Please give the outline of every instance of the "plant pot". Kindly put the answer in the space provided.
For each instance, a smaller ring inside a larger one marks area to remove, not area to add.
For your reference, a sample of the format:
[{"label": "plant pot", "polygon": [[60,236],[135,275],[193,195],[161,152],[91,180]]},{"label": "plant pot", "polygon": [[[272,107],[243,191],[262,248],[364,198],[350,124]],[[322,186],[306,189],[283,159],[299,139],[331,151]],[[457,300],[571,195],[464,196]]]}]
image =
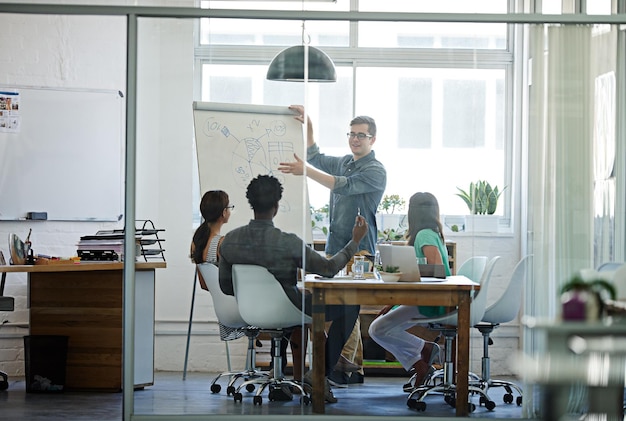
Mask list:
[{"label": "plant pot", "polygon": [[500,217],[497,215],[469,215],[465,217],[465,231],[470,232],[489,232],[491,233],[498,232],[499,225],[499,221]]}]

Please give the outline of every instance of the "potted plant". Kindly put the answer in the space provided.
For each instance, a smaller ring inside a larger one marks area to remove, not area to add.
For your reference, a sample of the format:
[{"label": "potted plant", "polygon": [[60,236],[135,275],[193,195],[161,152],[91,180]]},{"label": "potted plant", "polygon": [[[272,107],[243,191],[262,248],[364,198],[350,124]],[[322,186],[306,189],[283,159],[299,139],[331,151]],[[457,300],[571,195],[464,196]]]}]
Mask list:
[{"label": "potted plant", "polygon": [[396,211],[400,212],[405,208],[406,200],[397,194],[384,195],[378,207],[378,239],[384,241],[397,241],[402,239],[406,226],[403,227],[403,222],[405,222],[406,215],[402,214],[395,214]]},{"label": "potted plant", "polygon": [[482,180],[470,183],[469,189],[467,191],[458,187],[459,193],[456,194],[466,203],[470,212],[470,217],[466,219],[467,231],[488,232],[496,232],[498,229],[499,218],[493,215],[497,208],[499,198],[506,187],[501,190],[496,186],[492,187],[489,182]]},{"label": "potted plant", "polygon": [[617,297],[615,286],[606,280],[598,278],[585,281],[580,275],[575,275],[561,287],[560,292],[561,293],[562,315],[563,320],[593,321],[602,318],[605,312],[605,305],[607,301],[614,301]]},{"label": "potted plant", "polygon": [[314,238],[318,234],[321,238],[321,234],[323,234],[323,239],[326,239],[328,232],[328,224],[329,208],[328,203],[322,207],[316,210],[313,206],[310,206],[311,222],[312,230]]}]

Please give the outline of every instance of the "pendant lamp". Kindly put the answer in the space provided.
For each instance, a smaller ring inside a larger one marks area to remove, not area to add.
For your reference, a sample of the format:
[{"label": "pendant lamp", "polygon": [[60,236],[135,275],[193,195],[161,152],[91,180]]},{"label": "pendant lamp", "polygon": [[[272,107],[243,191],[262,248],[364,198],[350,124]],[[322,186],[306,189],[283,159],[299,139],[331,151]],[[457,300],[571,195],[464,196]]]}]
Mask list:
[{"label": "pendant lamp", "polygon": [[336,82],[337,78],[336,70],[332,61],[329,56],[319,49],[311,46],[297,45],[285,49],[276,55],[270,64],[268,69],[266,79],[276,81],[283,81],[302,82],[305,80],[304,68],[305,70],[305,51],[308,50],[308,76],[306,80],[310,82]]}]

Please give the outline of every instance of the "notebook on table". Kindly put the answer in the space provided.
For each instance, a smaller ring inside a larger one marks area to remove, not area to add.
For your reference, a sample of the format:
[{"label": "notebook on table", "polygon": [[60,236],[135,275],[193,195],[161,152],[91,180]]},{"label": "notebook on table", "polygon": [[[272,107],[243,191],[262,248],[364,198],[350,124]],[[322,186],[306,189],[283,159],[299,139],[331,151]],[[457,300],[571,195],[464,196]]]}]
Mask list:
[{"label": "notebook on table", "polygon": [[417,262],[414,248],[410,246],[405,246],[385,244],[379,244],[378,247],[380,254],[383,268],[390,266],[397,266],[402,274],[399,281],[420,281],[420,271]]}]

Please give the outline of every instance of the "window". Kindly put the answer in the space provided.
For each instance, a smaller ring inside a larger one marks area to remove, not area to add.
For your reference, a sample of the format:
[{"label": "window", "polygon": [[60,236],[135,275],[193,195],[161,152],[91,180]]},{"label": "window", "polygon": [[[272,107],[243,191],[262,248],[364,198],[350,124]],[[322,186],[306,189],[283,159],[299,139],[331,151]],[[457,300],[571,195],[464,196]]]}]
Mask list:
[{"label": "window", "polygon": [[[388,170],[387,193],[398,194],[407,199],[416,191],[429,191],[437,196],[443,215],[467,214],[467,206],[457,195],[457,187],[466,188],[471,182],[482,178],[499,187],[511,186],[510,171],[505,171],[511,158],[512,136],[505,110],[513,101],[509,98],[513,56],[506,24],[442,24],[375,22],[305,22],[312,45],[321,47],[334,58],[339,80],[334,84],[309,84],[307,113],[313,118],[316,140],[325,154],[344,155],[349,152],[345,135],[350,119],[356,115],[369,115],[377,121],[378,133],[374,150]],[[246,25],[213,18],[205,21],[201,27],[200,45],[196,54],[200,67],[201,101],[256,103],[270,105],[304,104],[303,84],[266,81],[265,74],[276,47],[301,43],[301,21],[246,21]],[[499,0],[471,3],[448,0],[440,2],[410,1],[385,1],[385,11],[403,10],[419,12],[474,12],[505,13],[508,2]],[[310,181],[310,205],[319,208],[328,202],[328,190]],[[339,0],[335,3],[306,2],[306,10],[348,10],[348,0]],[[270,3],[254,3],[255,8],[294,7],[291,2]],[[375,11],[381,2],[359,0],[361,11]],[[504,198],[495,213],[510,217],[509,200]],[[233,7],[240,3],[211,2],[210,7]],[[229,44],[226,49],[218,44]],[[296,11],[303,7],[299,2]]]}]

